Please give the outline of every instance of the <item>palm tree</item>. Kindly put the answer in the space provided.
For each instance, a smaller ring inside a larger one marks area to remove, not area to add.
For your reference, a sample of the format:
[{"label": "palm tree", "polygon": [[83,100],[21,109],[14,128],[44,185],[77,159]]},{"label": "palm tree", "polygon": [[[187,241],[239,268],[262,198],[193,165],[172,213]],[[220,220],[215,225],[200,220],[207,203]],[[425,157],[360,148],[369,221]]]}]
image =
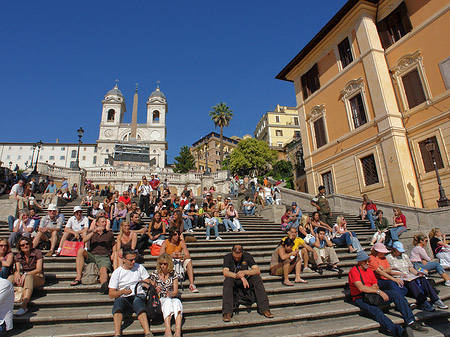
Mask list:
[{"label": "palm tree", "polygon": [[221,102],[213,106],[209,114],[216,127],[219,126],[220,128],[220,165],[222,164],[223,158],[223,128],[228,126],[233,116],[232,111],[230,107],[226,105],[226,103]]}]

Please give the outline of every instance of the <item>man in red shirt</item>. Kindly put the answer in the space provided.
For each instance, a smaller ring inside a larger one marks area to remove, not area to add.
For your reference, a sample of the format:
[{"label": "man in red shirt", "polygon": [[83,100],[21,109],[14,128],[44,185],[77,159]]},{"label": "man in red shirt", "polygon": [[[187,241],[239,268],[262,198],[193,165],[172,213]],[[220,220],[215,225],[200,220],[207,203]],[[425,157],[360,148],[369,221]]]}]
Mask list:
[{"label": "man in red shirt", "polygon": [[119,203],[120,201],[123,202],[126,206],[128,210],[131,206],[131,198],[129,197],[129,193],[128,191],[124,191],[122,196],[120,197],[119,198]]},{"label": "man in red shirt", "polygon": [[[373,271],[369,267],[369,256],[363,251],[359,251],[356,258],[358,263],[357,266],[352,267],[349,273],[349,281],[350,291],[352,296],[353,304],[357,306],[367,313],[382,326],[390,331],[395,336],[413,336],[413,330],[427,332],[428,330],[422,327],[419,322],[416,322],[414,316],[409,307],[409,305],[403,295],[398,292],[390,290],[383,291],[379,289],[377,281]],[[404,320],[407,325],[405,329],[400,325],[395,324],[377,306],[371,305],[365,302],[362,297],[364,293],[379,294],[387,304],[394,302],[396,306],[401,313]]]},{"label": "man in red shirt", "polygon": [[155,177],[152,173],[151,178],[151,179],[149,183],[152,189],[152,199],[151,203],[154,204],[155,204],[156,200],[158,196],[158,187],[160,183],[159,179],[155,179]]}]

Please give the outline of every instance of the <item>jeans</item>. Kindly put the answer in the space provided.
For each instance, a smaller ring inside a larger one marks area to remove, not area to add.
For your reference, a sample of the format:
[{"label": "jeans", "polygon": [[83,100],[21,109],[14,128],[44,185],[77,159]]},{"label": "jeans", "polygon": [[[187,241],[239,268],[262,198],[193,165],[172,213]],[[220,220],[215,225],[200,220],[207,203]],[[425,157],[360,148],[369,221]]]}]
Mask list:
[{"label": "jeans", "polygon": [[122,218],[115,218],[113,222],[112,231],[116,232],[120,230],[120,228],[121,224],[124,219]]},{"label": "jeans", "polygon": [[272,197],[268,197],[267,199],[266,197],[266,205],[272,205],[274,202]]},{"label": "jeans", "polygon": [[390,229],[391,237],[392,241],[398,241],[402,233],[406,232],[407,229],[406,226],[401,226],[393,228]]},{"label": "jeans", "polygon": [[183,218],[184,228],[185,231],[192,229],[192,220],[188,218]]},{"label": "jeans", "polygon": [[206,226],[206,237],[210,237],[210,233],[211,229],[214,229],[215,236],[216,238],[220,236],[219,235],[218,226],[216,225],[212,226],[214,227],[208,226]]},{"label": "jeans", "polygon": [[387,291],[397,292],[404,296],[407,294],[408,290],[407,286],[406,288],[405,286],[401,287],[395,282],[391,280],[387,280],[379,279],[378,281],[378,285],[380,289],[386,292]]},{"label": "jeans", "polygon": [[8,222],[9,230],[12,231],[14,227],[14,223],[16,219],[17,220],[14,216],[10,215],[8,217]]},{"label": "jeans", "polygon": [[[339,237],[332,239],[332,242],[336,244],[338,246],[344,246],[344,243],[347,247],[350,245],[352,245],[352,238],[350,234],[351,233],[346,232]],[[356,237],[356,235],[353,231],[352,233],[351,231],[352,235]]]},{"label": "jeans", "polygon": [[445,272],[442,266],[436,261],[431,261],[424,265],[420,262],[412,262],[413,266],[417,271],[420,267],[421,268],[425,269],[429,271],[436,269],[436,270],[440,276],[441,275]]},{"label": "jeans", "polygon": [[[420,277],[416,279],[409,282],[405,282],[405,286],[407,287],[412,297],[416,299],[419,306],[423,304],[427,300],[427,296],[430,297],[431,302],[433,303],[439,299],[435,291],[428,281],[425,277]],[[422,289],[420,289],[419,282],[421,283]]]},{"label": "jeans", "polygon": [[142,294],[135,296],[119,297],[115,299],[113,306],[112,313],[113,315],[118,312],[125,313],[130,313],[134,311],[138,317],[139,313],[146,312],[146,307],[144,298],[146,297]]},{"label": "jeans", "polygon": [[0,278],[7,279],[11,273],[11,268],[9,267],[2,267],[0,273]]},{"label": "jeans", "polygon": [[227,231],[231,230],[235,230],[236,228],[231,220],[227,219],[223,219],[223,223],[225,226]]},{"label": "jeans", "polygon": [[160,235],[159,236],[156,240],[154,240],[148,239],[148,242],[150,246],[155,242],[153,241],[160,240],[164,240],[166,239],[166,235],[162,234]]},{"label": "jeans", "polygon": [[371,225],[371,229],[373,230],[376,229],[373,216],[374,210],[372,209],[370,210],[368,210],[366,216],[369,221]]},{"label": "jeans", "polygon": [[243,208],[245,216],[246,215],[254,215],[255,213],[255,208],[253,205],[249,211],[247,208],[247,206],[244,206]]}]

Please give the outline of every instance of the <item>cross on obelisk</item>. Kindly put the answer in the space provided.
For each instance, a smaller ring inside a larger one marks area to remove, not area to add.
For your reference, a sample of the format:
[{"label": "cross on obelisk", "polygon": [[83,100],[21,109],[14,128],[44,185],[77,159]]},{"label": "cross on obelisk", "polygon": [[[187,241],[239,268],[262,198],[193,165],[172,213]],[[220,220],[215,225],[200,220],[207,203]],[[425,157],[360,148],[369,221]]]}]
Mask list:
[{"label": "cross on obelisk", "polygon": [[137,139],[137,120],[138,100],[138,83],[136,83],[136,87],[133,101],[132,120],[131,126],[130,143],[136,143]]},{"label": "cross on obelisk", "polygon": [[116,82],[116,86],[118,86],[119,80],[117,77],[115,81]]}]

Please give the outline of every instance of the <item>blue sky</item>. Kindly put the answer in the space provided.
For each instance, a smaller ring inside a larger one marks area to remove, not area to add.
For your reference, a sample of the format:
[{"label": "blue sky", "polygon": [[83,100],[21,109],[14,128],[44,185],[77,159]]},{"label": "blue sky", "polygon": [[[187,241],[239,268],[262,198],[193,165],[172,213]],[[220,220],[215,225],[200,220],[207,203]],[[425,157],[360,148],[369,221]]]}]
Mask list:
[{"label": "blue sky", "polygon": [[210,107],[223,100],[234,110],[234,117],[230,126],[223,131],[226,136],[252,134],[261,115],[278,105],[296,106],[293,84],[274,79],[278,73],[328,21],[345,4],[344,0],[298,1],[180,1],[142,1],[1,1],[0,6],[0,106],[3,123],[0,142],[34,142],[41,139],[45,142],[77,142],[76,130],[81,126],[86,130],[83,141],[93,143],[97,140],[101,113],[101,101],[108,90],[114,86],[116,77],[127,104],[126,122],[130,122],[135,82],[139,83],[138,123],[146,120],[146,101],[158,81],[168,100],[169,108],[167,127],[168,162],[172,163],[181,146],[191,144],[215,128],[208,115]]}]

